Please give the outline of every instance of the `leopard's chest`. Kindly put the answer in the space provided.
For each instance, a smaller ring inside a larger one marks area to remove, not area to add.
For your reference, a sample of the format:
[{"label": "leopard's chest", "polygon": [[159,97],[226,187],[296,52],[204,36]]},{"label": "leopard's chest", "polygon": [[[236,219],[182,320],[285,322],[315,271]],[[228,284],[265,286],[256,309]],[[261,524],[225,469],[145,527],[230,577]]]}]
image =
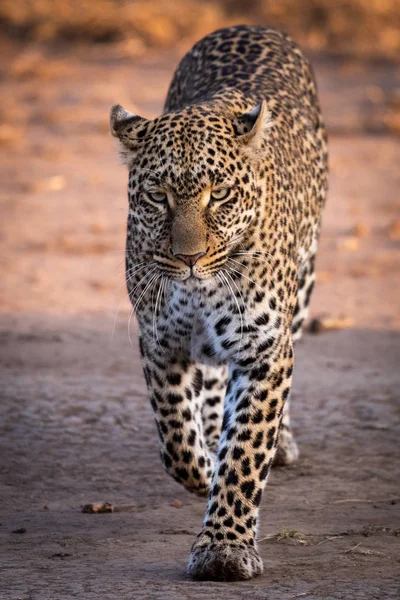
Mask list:
[{"label": "leopard's chest", "polygon": [[223,364],[213,351],[217,337],[215,323],[228,312],[232,302],[228,292],[214,283],[207,281],[191,286],[176,285],[172,282],[165,294],[157,312],[149,304],[145,314],[139,319],[142,333],[146,332],[146,338],[159,347],[187,354],[194,360],[207,364]]},{"label": "leopard's chest", "polygon": [[273,297],[267,291],[262,293],[259,285],[254,287],[252,294],[239,289],[240,283],[232,284],[228,287],[209,280],[192,287],[172,284],[168,294],[166,294],[161,310],[157,314],[148,312],[147,316],[141,323],[141,332],[146,334],[147,343],[167,352],[181,353],[202,364],[217,365],[226,364],[233,360],[245,360],[248,355],[254,353],[260,342],[260,336],[264,341],[267,337],[272,346],[281,326],[280,307],[272,301]]}]

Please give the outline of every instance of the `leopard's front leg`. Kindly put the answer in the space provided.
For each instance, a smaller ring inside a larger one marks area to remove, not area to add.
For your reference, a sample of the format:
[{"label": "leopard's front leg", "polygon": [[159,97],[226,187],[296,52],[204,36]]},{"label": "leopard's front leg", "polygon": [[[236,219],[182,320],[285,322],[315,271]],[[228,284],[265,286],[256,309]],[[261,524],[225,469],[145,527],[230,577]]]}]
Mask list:
[{"label": "leopard's front leg", "polygon": [[[247,366],[231,365],[223,428],[218,451],[218,458],[210,489],[207,511],[202,530],[193,546],[187,572],[196,579],[217,580],[244,580],[260,574],[264,568],[258,552],[255,538],[259,506],[264,486],[275,454],[284,404],[290,390],[293,361],[292,336],[287,332],[279,342],[274,352],[267,356],[260,351],[246,361]],[[269,346],[266,340],[262,347]]]},{"label": "leopard's front leg", "polygon": [[203,377],[202,370],[189,360],[184,353],[176,351],[167,351],[150,343],[146,345],[145,336],[142,336],[140,346],[143,367],[152,407],[154,411],[160,443],[161,458],[169,474],[187,489],[200,495],[207,495],[213,470],[213,459],[209,451],[204,435],[201,409],[202,405]]},{"label": "leopard's front leg", "polygon": [[227,377],[228,370],[226,366],[213,367],[205,364],[202,368],[204,379],[202,413],[202,418],[205,438],[209,449],[211,453],[215,454],[217,450],[222,427],[223,415],[223,406],[226,393]]}]

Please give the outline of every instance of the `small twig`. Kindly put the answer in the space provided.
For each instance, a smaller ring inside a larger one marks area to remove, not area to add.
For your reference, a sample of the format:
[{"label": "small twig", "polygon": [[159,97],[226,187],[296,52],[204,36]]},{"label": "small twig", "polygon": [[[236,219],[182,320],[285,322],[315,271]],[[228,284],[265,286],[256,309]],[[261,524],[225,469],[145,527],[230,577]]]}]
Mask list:
[{"label": "small twig", "polygon": [[325,539],[319,542],[317,545],[318,546],[326,542],[330,541],[344,537],[345,534],[339,534],[341,535],[332,536]]},{"label": "small twig", "polygon": [[344,552],[346,554],[353,552],[359,545],[360,547],[361,542],[359,542],[359,543]]},{"label": "small twig", "polygon": [[107,502],[101,503],[93,503],[85,504],[81,509],[83,513],[88,513],[92,514],[120,512],[129,512],[132,510],[140,508],[135,504],[115,505],[111,503]]},{"label": "small twig", "polygon": [[279,533],[275,534],[271,534],[266,536],[262,538],[257,540],[258,543],[268,540],[276,538],[278,538],[279,534]]}]

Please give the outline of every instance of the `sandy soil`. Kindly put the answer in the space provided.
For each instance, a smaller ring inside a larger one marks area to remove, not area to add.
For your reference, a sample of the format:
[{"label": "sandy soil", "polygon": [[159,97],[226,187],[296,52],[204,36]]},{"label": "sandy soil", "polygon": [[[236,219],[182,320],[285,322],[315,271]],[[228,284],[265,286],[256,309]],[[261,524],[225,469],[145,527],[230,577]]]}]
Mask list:
[{"label": "sandy soil", "polygon": [[[3,70],[0,142],[5,152],[0,176],[1,268],[1,312],[0,499],[0,600],[127,599],[192,600],[220,598],[262,600],[399,598],[400,585],[399,403],[400,316],[398,311],[400,228],[398,208],[400,150],[398,139],[385,133],[388,101],[400,86],[400,73],[387,65],[349,65],[315,60],[331,141],[331,190],[325,218],[319,263],[319,280],[312,306],[312,317],[345,318],[350,328],[306,336],[298,346],[293,397],[294,424],[302,454],[297,466],[273,471],[263,501],[259,543],[266,573],[255,581],[232,584],[193,583],[183,575],[191,543],[201,524],[205,502],[186,493],[165,474],[159,460],[154,425],[139,364],[132,322],[133,349],[128,338],[129,309],[123,284],[124,223],[126,215],[125,170],[118,166],[114,145],[107,133],[108,106],[118,101],[148,117],[158,114],[177,57],[152,55],[133,62],[117,49],[55,50],[43,60],[43,49],[3,47],[0,53]],[[81,513],[81,506],[95,501],[107,501],[121,507],[117,513],[96,515]]]}]

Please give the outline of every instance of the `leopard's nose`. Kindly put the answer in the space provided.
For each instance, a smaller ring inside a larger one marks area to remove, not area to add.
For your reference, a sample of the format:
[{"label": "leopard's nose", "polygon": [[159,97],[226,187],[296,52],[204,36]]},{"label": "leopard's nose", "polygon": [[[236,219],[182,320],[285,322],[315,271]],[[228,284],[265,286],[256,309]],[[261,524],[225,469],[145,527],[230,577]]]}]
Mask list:
[{"label": "leopard's nose", "polygon": [[207,252],[197,252],[199,253],[189,255],[185,254],[177,254],[173,255],[177,258],[178,258],[184,262],[184,263],[190,267],[193,267],[200,258],[204,256]]}]

